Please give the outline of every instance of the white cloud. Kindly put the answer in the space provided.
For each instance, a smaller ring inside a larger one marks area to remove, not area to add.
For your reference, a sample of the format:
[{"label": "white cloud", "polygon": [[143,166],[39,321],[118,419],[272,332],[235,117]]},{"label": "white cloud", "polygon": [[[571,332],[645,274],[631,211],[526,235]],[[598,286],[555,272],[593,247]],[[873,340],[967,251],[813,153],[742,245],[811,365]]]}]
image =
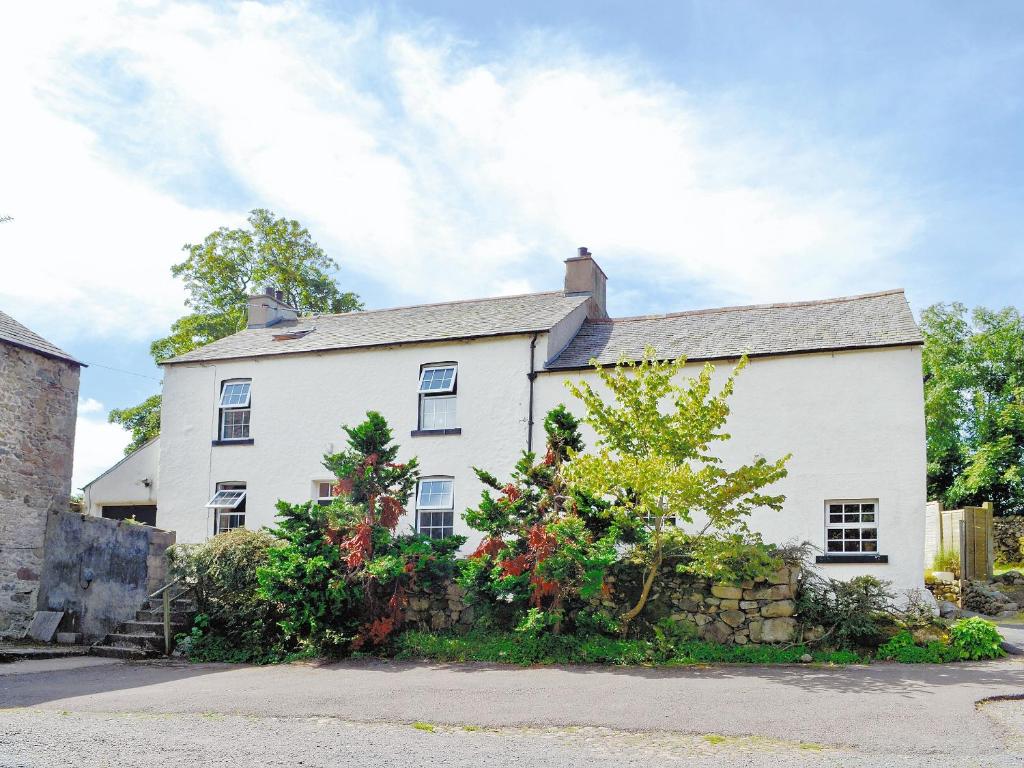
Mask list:
[{"label": "white cloud", "polygon": [[[95,417],[83,414],[80,410],[76,425],[76,435],[72,483],[72,493],[77,493],[84,484],[94,479],[124,456],[124,450],[130,441],[130,434],[118,425],[107,423],[105,415]],[[95,411],[87,410],[84,414],[95,413]]]},{"label": "white cloud", "polygon": [[78,405],[78,413],[79,415],[83,414],[105,412],[104,404],[91,397],[86,399],[79,398]]},{"label": "white cloud", "polygon": [[[435,29],[383,29],[373,17],[331,21],[302,3],[233,5],[222,10],[190,5],[153,3],[141,10],[70,6],[0,32],[1,59],[19,119],[0,126],[4,147],[16,147],[0,201],[18,220],[0,227],[0,256],[17,296],[0,284],[0,299],[29,307],[74,311],[90,332],[151,336],[180,311],[181,291],[167,274],[182,242],[242,217],[172,198],[161,183],[215,166],[229,177],[209,182],[243,187],[269,207],[302,220],[350,272],[364,273],[394,288],[394,300],[429,300],[557,286],[561,260],[584,242],[594,250],[631,310],[642,312],[645,281],[663,291],[699,283],[710,301],[801,298],[888,286],[900,279],[894,259],[921,223],[912,210],[899,208],[885,178],[854,167],[827,141],[793,141],[768,126],[759,131],[741,110],[717,110],[645,72],[641,61],[594,56],[538,34],[525,39],[513,58],[495,59]],[[118,166],[97,136],[112,130],[144,168]]]}]

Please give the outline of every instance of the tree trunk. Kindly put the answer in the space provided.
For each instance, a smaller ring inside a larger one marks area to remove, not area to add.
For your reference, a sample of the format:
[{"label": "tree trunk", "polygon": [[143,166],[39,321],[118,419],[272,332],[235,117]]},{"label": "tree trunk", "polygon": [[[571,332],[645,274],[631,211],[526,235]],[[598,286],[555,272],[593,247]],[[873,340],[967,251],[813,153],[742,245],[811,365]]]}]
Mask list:
[{"label": "tree trunk", "polygon": [[642,591],[635,606],[621,617],[624,635],[630,621],[640,614],[645,606],[655,579],[662,563],[663,553],[659,519],[656,523],[655,534],[655,554],[650,568],[644,580]]}]

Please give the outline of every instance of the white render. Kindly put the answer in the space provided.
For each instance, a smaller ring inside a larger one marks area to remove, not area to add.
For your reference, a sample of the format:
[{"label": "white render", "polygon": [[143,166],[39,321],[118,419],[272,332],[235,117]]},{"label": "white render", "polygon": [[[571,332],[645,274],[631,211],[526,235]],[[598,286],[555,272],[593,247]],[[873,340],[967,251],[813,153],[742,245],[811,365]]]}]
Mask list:
[{"label": "white render", "polygon": [[[124,491],[115,476],[126,475],[128,487],[155,454],[159,454],[159,526],[176,531],[179,542],[200,542],[214,534],[214,511],[205,507],[221,483],[246,483],[245,526],[273,526],[277,500],[295,503],[317,498],[317,484],[332,479],[322,465],[323,455],[344,449],[343,425],[359,424],[369,409],[383,413],[401,446],[400,460],[419,457],[421,476],[454,478],[455,533],[468,536],[467,551],[481,538],[461,520],[462,511],[477,504],[482,488],[473,471],[474,465],[504,479],[527,446],[532,384],[532,448],[543,450],[543,415],[559,402],[581,411],[564,384],[568,377],[597,382],[596,371],[579,367],[594,352],[605,357],[625,348],[635,356],[638,342],[704,350],[715,361],[719,386],[734,366],[737,352],[717,354],[715,349],[748,349],[754,356],[737,381],[728,428],[733,440],[717,445],[728,466],[792,453],[788,476],[771,490],[787,496],[783,511],[760,510],[750,522],[771,543],[808,541],[825,549],[825,501],[877,501],[878,552],[889,562],[823,562],[821,572],[836,579],[871,573],[903,590],[923,587],[925,516],[925,438],[920,336],[901,291],[815,302],[713,310],[631,319],[609,320],[603,304],[603,274],[585,251],[569,262],[576,278],[588,268],[600,289],[582,304],[567,271],[566,292],[494,300],[499,323],[488,323],[488,300],[369,313],[252,324],[247,330],[171,361],[164,368],[161,445],[132,464],[130,458],[92,485],[93,504]],[[455,433],[419,434],[418,387],[422,366],[454,362],[458,365]],[[219,396],[225,380],[251,379],[250,442],[225,444],[218,439]],[[414,500],[399,527],[408,531],[415,523]],[[396,343],[384,343],[394,316]],[[693,363],[681,375],[693,375],[701,364]],[[541,315],[523,318],[533,305]]]},{"label": "white render", "polygon": [[[808,541],[824,549],[825,500],[878,499],[879,554],[888,555],[889,563],[822,565],[823,574],[844,580],[863,573],[892,581],[898,590],[924,586],[925,427],[920,347],[902,347],[877,350],[795,355],[752,359],[737,379],[727,429],[733,439],[713,446],[729,467],[751,462],[758,454],[770,461],[791,452],[787,477],[770,489],[787,497],[783,511],[762,510],[754,514],[750,525],[772,543]],[[538,378],[538,410],[542,413],[561,402],[581,416],[579,404],[564,387],[565,373],[551,372]],[[719,388],[736,361],[716,363],[715,380]],[[586,378],[597,391],[603,391],[595,371],[576,373]],[[590,445],[594,434],[585,427],[584,440]],[[685,372],[694,375],[701,366],[688,365]]]},{"label": "white render", "polygon": [[156,438],[148,442],[82,488],[84,509],[89,515],[102,516],[102,506],[119,505],[144,505],[157,503],[159,482],[160,439]]}]

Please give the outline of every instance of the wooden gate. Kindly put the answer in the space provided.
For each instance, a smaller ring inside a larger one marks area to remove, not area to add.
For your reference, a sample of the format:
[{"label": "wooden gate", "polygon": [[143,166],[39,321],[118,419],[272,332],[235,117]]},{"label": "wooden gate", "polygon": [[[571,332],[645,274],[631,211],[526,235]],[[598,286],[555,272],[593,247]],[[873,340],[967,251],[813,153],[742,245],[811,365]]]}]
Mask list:
[{"label": "wooden gate", "polygon": [[993,573],[992,521],[993,505],[989,501],[979,507],[968,507],[956,510],[943,510],[939,504],[932,502],[927,505],[928,520],[926,526],[926,567],[930,567],[932,559],[939,550],[952,550],[960,553],[961,578],[967,580],[972,579],[991,580]]}]

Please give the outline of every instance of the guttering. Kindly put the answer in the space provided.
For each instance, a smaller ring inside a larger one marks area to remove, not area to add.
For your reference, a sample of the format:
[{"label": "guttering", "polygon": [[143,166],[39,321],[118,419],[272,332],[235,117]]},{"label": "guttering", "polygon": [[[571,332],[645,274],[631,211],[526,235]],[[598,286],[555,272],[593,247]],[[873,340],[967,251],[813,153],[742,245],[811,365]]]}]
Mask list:
[{"label": "guttering", "polygon": [[532,337],[530,345],[530,354],[529,371],[527,375],[529,382],[528,416],[527,429],[527,452],[532,452],[534,417],[534,385],[537,375],[535,364],[535,350],[539,333],[535,332]]}]

